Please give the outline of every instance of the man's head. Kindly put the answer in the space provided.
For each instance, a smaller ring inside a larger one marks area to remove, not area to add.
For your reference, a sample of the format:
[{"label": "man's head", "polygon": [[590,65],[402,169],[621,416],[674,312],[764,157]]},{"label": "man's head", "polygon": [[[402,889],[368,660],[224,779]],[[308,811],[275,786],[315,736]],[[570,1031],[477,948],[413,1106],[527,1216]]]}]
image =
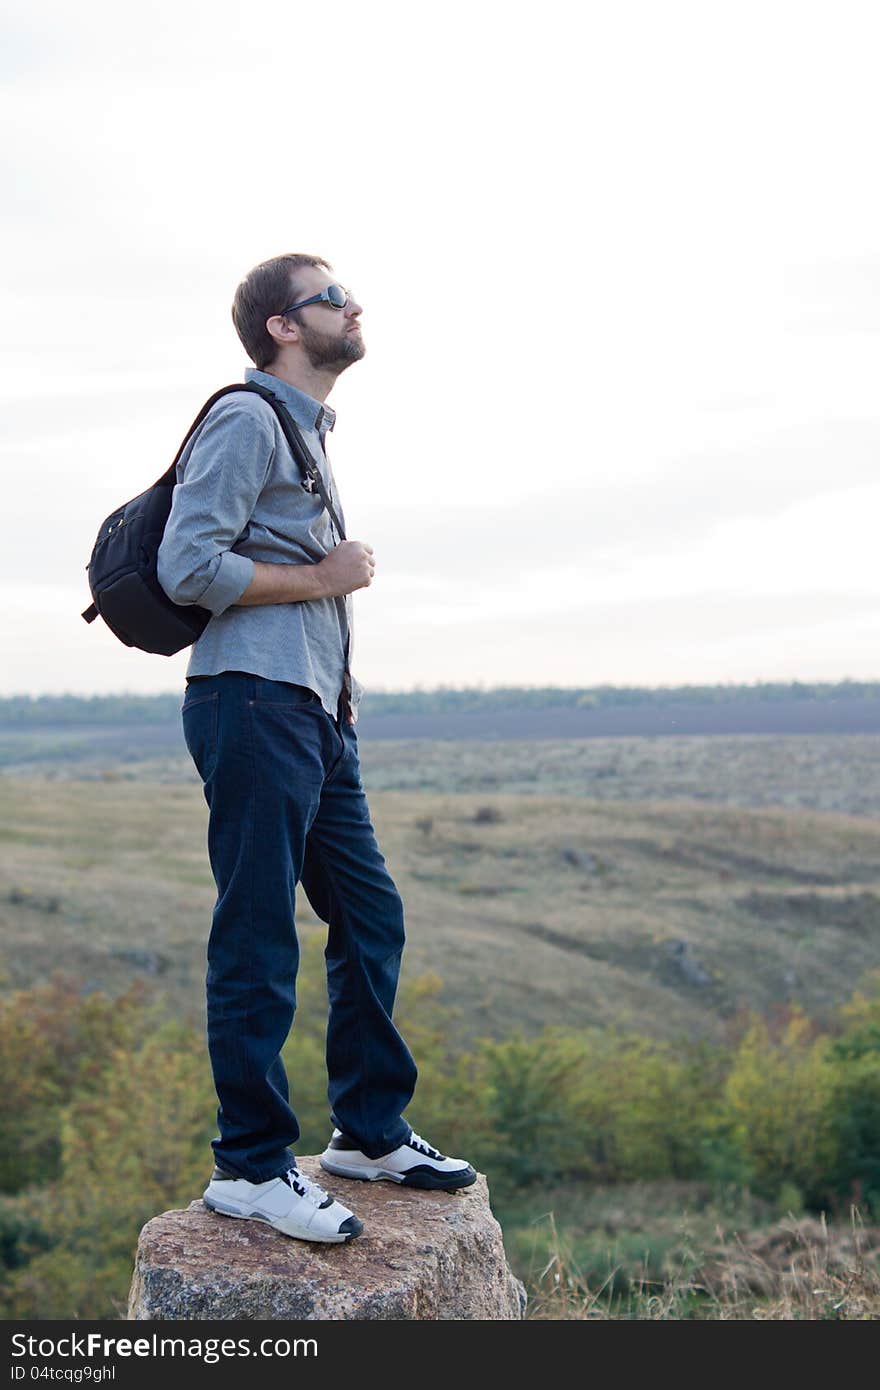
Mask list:
[{"label": "man's head", "polygon": [[301,308],[291,309],[336,284],[330,264],[319,257],[301,253],[276,257],[257,266],[244,278],[236,291],[232,308],[233,321],[245,349],[258,369],[267,370],[283,359],[289,362],[300,361],[311,370],[333,377],[364,356],[365,348],[359,325],[361,307],[350,295],[342,309],[333,306],[336,293]]}]

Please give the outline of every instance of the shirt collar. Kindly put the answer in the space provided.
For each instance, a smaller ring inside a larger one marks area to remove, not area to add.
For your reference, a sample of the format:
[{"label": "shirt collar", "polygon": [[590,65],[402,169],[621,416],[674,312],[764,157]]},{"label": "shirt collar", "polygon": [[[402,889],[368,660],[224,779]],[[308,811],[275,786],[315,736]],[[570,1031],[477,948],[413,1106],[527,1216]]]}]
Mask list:
[{"label": "shirt collar", "polygon": [[272,390],[288,408],[296,421],[301,427],[318,432],[322,442],[326,433],[334,427],[337,413],[329,406],[318,401],[298,388],[267,372],[252,367],[245,370],[245,381],[265,386]]}]

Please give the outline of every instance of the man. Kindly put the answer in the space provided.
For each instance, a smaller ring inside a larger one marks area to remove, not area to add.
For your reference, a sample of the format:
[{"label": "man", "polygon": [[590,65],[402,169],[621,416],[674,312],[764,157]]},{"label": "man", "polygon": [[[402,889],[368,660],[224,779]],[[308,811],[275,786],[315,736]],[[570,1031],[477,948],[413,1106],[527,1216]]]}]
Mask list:
[{"label": "man", "polygon": [[[204,606],[213,616],[192,651],[182,712],[185,740],[201,777],[209,809],[208,848],[218,893],[208,946],[207,1001],[208,1046],[219,1103],[214,1172],[203,1199],[217,1213],[263,1220],[295,1239],[342,1242],[362,1233],[359,1218],[298,1170],[290,1147],[300,1137],[280,1054],[293,1022],[298,952],[293,911],[297,881],[329,928],[326,951],[329,1009],[326,1051],[333,1136],[320,1161],[329,1174],[449,1190],[472,1184],[477,1174],[466,1161],[448,1158],[415,1134],[402,1115],[415,1089],[417,1066],[392,1020],[404,937],[403,904],[377,844],[360,775],[356,725],[362,688],[351,673],[353,591],[371,585],[377,567],[371,545],[339,537],[318,492],[306,488],[273,408],[253,392],[226,395],[213,407],[179,459],[173,505],[157,560],[160,583],[174,602]],[[324,444],[336,414],[325,402],[339,374],[365,354],[360,307],[320,257],[288,254],[258,265],[234,294],[233,323],[254,365],[245,378],[273,389],[299,426],[343,529],[345,522]]]}]

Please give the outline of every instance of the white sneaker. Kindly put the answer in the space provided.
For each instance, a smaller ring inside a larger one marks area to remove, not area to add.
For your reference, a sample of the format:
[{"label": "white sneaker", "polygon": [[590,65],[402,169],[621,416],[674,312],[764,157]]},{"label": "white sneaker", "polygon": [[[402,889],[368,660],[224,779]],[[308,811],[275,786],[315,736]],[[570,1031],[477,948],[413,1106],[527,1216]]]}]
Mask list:
[{"label": "white sneaker", "polygon": [[337,1176],[371,1181],[386,1180],[417,1188],[450,1191],[473,1184],[477,1176],[475,1169],[464,1160],[446,1157],[413,1132],[405,1143],[390,1153],[374,1160],[368,1157],[338,1129],[334,1129],[331,1141],[319,1160],[321,1167]]},{"label": "white sneaker", "polygon": [[233,1217],[258,1220],[269,1224],[288,1236],[308,1241],[343,1242],[359,1236],[363,1230],[363,1224],[350,1210],[334,1199],[318,1184],[294,1167],[282,1175],[257,1184],[234,1176],[216,1166],[203,1197],[205,1205],[216,1212]]}]

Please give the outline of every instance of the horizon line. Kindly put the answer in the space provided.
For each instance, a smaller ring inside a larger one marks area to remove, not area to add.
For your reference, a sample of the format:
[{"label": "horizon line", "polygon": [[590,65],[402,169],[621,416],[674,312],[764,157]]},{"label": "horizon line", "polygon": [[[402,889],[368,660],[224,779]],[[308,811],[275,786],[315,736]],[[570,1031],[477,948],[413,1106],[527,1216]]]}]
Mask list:
[{"label": "horizon line", "polygon": [[[766,679],[715,681],[690,681],[673,683],[643,684],[604,682],[587,685],[504,683],[489,685],[483,683],[464,685],[438,684],[407,687],[365,686],[365,695],[398,696],[444,694],[494,694],[514,692],[587,694],[596,692],[615,691],[663,692],[714,689],[718,690],[805,687],[821,690],[850,686],[880,686],[880,673],[875,677],[844,677],[834,680],[812,680],[794,676],[787,679]],[[0,701],[19,700],[80,699],[84,700],[122,698],[146,699],[180,695],[180,687],[176,685],[166,690],[144,691],[124,689],[85,692],[69,691],[19,691],[0,694]]]}]

